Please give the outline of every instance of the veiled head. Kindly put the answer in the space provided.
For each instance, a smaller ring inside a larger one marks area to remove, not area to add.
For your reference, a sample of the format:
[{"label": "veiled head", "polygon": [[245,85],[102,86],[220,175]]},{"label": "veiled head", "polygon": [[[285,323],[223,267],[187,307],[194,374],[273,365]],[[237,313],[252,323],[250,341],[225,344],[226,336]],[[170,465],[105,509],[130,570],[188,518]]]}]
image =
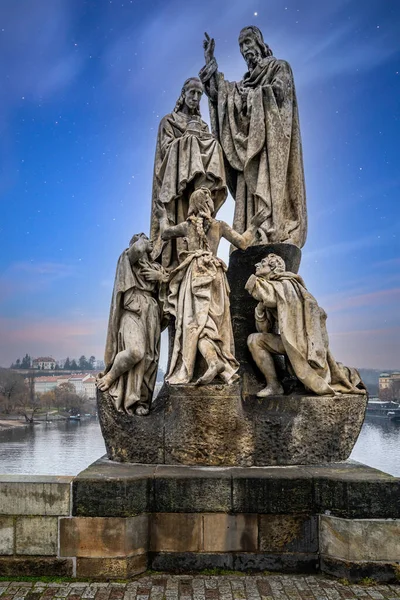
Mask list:
[{"label": "veiled head", "polygon": [[240,31],[239,38],[239,45],[241,53],[247,64],[250,69],[254,68],[261,59],[272,55],[272,51],[268,45],[264,41],[262,33],[258,27],[254,26],[247,26]]},{"label": "veiled head", "polygon": [[286,268],[285,261],[279,256],[274,253],[269,254],[258,263],[255,265],[256,269],[256,275],[261,276],[268,277],[271,273],[275,274],[279,274],[285,272]]},{"label": "veiled head", "polygon": [[186,105],[188,112],[195,115],[200,116],[200,102],[203,92],[203,86],[199,78],[195,77],[191,77],[186,80],[183,85],[180,96],[177,101],[174,111],[179,112],[183,110]]},{"label": "veiled head", "polygon": [[147,236],[147,235],[143,233],[144,232],[140,233],[134,234],[129,243],[129,247],[130,247],[136,242],[140,240],[141,240],[143,244],[145,247],[147,253],[151,253],[153,249],[153,242]]}]

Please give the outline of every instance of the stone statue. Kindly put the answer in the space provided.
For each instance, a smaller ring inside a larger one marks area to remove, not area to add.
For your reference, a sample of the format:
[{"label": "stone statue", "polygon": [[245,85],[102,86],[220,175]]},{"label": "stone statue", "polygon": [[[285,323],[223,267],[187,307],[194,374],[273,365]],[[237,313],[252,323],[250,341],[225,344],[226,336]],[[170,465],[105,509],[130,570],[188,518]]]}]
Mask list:
[{"label": "stone statue", "polygon": [[223,157],[221,146],[210,133],[207,125],[200,117],[200,100],[203,93],[203,87],[199,79],[193,77],[186,80],[173,112],[165,116],[160,123],[157,140],[154,168],[152,200],[151,235],[155,245],[153,255],[166,267],[177,266],[181,249],[181,240],[162,242],[159,223],[155,213],[155,206],[159,203],[166,207],[169,225],[175,225],[187,219],[190,193],[202,186],[208,187],[211,191],[214,204],[214,215],[225,201],[227,194]]},{"label": "stone statue", "polygon": [[220,72],[214,54],[215,42],[205,33],[204,47],[206,64],[199,73],[209,99],[212,128],[216,137],[221,143],[225,157],[227,182],[235,203],[233,228],[241,234],[248,226],[251,218],[261,207],[266,210],[266,219],[259,229],[254,245],[278,242],[290,242],[301,248],[305,243],[307,228],[306,202],[301,141],[297,103],[292,72],[288,63],[273,56],[270,48],[264,41],[261,31],[255,25],[243,28],[239,37],[240,51],[248,66],[248,71],[239,83],[226,81]]},{"label": "stone statue", "polygon": [[149,413],[157,372],[161,329],[161,312],[158,300],[158,291],[161,283],[168,278],[163,267],[151,259],[153,243],[142,233],[133,236],[128,248],[121,255],[118,262],[111,305],[105,353],[105,372],[99,375],[97,386],[102,393],[108,390],[117,410],[130,414],[145,415]]},{"label": "stone statue", "polygon": [[237,378],[236,373],[240,365],[235,359],[229,300],[229,289],[226,277],[226,266],[216,255],[222,236],[237,247],[244,249],[251,243],[258,227],[265,217],[262,212],[255,214],[249,227],[242,235],[236,232],[224,222],[213,219],[214,207],[210,190],[206,188],[200,188],[191,194],[187,219],[178,225],[170,226],[165,208],[162,204],[157,210],[163,241],[184,237],[186,248],[182,253],[181,264],[170,273],[168,296],[164,307],[166,312],[174,316],[176,331],[170,367],[165,380],[171,384],[186,384],[192,381],[198,350],[207,364],[207,371],[197,380],[196,385],[208,384],[218,375],[227,384],[233,383]]},{"label": "stone statue", "polygon": [[[307,290],[301,276],[287,271],[284,260],[275,254],[270,254],[256,265],[256,273],[250,276],[245,286],[247,291],[259,302],[255,311],[256,328],[259,333],[251,334],[248,338],[248,346],[254,360],[266,379],[268,385],[257,394],[260,397],[283,394],[283,389],[278,379],[272,355],[277,354],[286,356],[294,373],[307,389],[319,395],[354,394],[365,394],[366,391],[356,369],[346,367],[335,361],[330,351],[326,323],[327,316],[324,310],[318,306],[317,301]],[[277,327],[280,333],[274,333]]]}]

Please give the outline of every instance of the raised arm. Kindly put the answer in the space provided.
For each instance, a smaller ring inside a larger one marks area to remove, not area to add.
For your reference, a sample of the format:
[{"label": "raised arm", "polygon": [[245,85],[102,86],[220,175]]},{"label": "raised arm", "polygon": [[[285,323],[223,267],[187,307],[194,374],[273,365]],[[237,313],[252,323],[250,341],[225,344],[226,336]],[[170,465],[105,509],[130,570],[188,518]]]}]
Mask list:
[{"label": "raised arm", "polygon": [[183,222],[179,224],[174,226],[167,226],[163,229],[161,227],[161,236],[162,240],[166,241],[175,238],[186,237],[188,232],[187,229],[187,222]]},{"label": "raised arm", "polygon": [[267,217],[267,214],[265,210],[260,210],[251,220],[251,225],[242,235],[232,229],[228,224],[222,221],[220,223],[220,228],[221,236],[228,240],[233,245],[238,248],[245,250],[254,240],[256,236],[257,229],[263,224]]},{"label": "raised arm", "polygon": [[203,42],[205,61],[205,66],[200,70],[199,75],[204,87],[206,93],[212,102],[217,102],[218,96],[218,81],[220,74],[218,71],[218,67],[217,62],[214,56],[215,44],[215,40],[205,33],[205,38]]}]

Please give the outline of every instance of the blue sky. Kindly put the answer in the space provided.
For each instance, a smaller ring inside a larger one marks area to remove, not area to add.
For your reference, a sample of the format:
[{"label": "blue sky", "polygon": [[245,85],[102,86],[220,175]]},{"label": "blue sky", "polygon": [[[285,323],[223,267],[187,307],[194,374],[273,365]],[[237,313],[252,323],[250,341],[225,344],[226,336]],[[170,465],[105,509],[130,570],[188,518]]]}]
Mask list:
[{"label": "blue sky", "polygon": [[[327,311],[332,350],[338,360],[361,367],[400,368],[400,260],[399,237],[400,44],[398,40],[400,4],[397,0],[232,0],[119,0],[21,0],[4,2],[0,3],[0,133],[0,365],[7,366],[24,353],[62,357],[86,354],[102,358],[116,260],[134,232],[149,230],[152,174],[157,127],[161,117],[172,110],[184,79],[197,74],[203,63],[203,31],[216,38],[215,55],[227,79],[240,80],[246,68],[236,43],[241,27],[256,23],[277,57],[287,59],[293,68],[299,104],[307,190],[309,233],[300,269],[309,289]],[[233,202],[229,199],[219,217],[232,222]],[[207,100],[202,100],[202,115],[208,121]],[[221,246],[221,256],[227,258],[227,247]]]}]

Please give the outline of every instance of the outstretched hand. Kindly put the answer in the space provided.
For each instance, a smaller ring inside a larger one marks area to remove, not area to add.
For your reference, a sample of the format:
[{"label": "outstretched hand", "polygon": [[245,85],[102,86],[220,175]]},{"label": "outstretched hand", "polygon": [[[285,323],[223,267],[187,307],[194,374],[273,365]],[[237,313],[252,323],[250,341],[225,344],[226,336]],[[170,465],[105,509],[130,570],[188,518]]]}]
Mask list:
[{"label": "outstretched hand", "polygon": [[206,31],[205,34],[205,38],[203,42],[204,53],[206,65],[210,63],[214,57],[215,44],[215,40],[214,39],[209,37],[209,36]]},{"label": "outstretched hand", "polygon": [[256,226],[254,227],[258,228],[267,220],[268,216],[266,209],[262,208],[264,209],[260,209],[252,218],[251,221],[251,225]]}]

